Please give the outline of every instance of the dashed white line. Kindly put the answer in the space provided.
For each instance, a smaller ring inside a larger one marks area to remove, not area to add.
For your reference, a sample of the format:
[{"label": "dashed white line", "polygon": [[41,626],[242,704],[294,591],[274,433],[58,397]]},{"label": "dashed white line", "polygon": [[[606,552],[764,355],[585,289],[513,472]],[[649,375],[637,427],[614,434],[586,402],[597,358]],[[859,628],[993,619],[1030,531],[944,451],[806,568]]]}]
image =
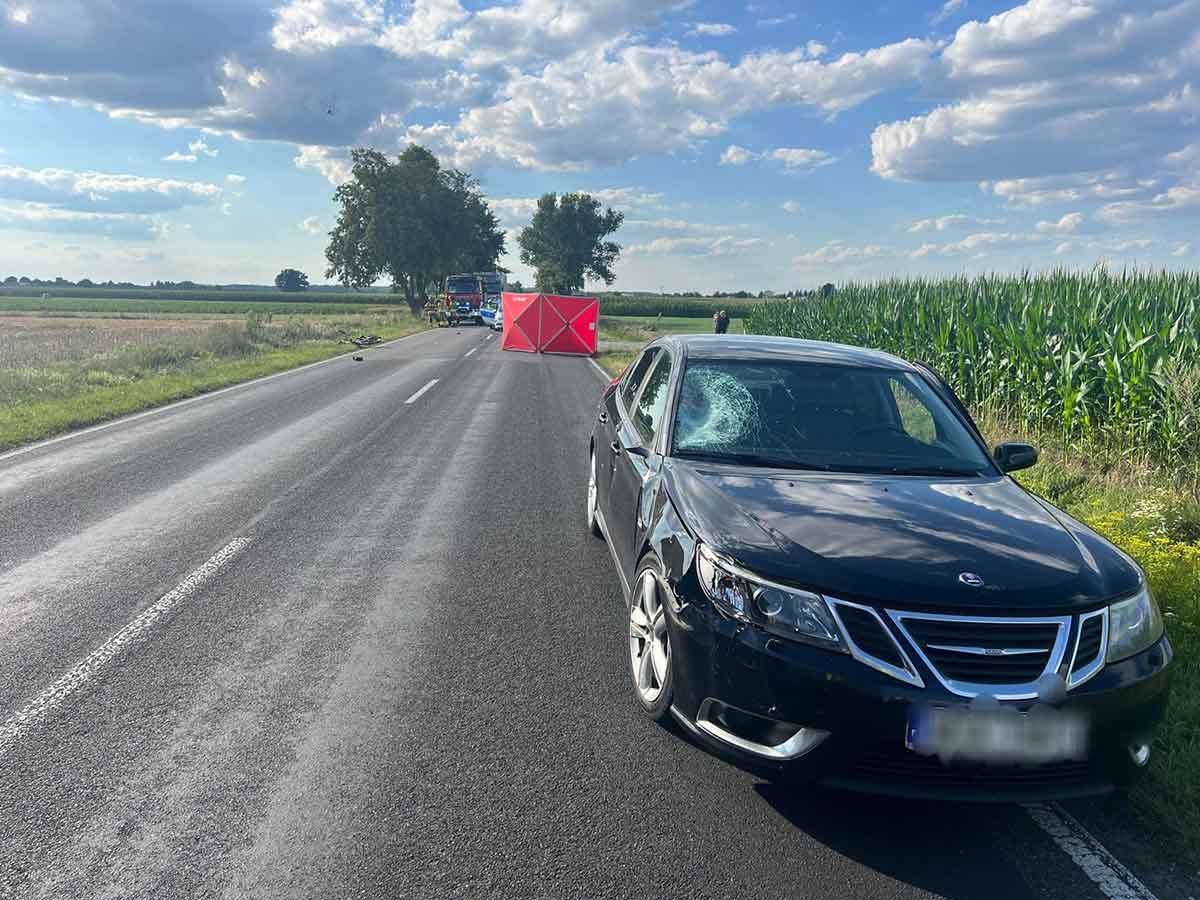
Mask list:
[{"label": "dashed white line", "polygon": [[1153,893],[1068,812],[1057,803],[1047,804],[1028,804],[1025,809],[1033,819],[1096,885],[1110,900],[1158,900]]},{"label": "dashed white line", "polygon": [[433,378],[406,400],[404,404],[413,404],[424,394],[438,383],[439,379]]},{"label": "dashed white line", "polygon": [[250,542],[248,538],[240,537],[231,541],[204,563],[187,576],[182,582],[135,618],[0,726],[0,758],[9,751],[26,734],[77,690],[91,681],[104,666],[145,635],[152,626],[181,602],[191,596],[221,568],[232,559]]},{"label": "dashed white line", "polygon": [[478,347],[474,348],[473,348],[464,355],[464,359],[469,357],[476,352],[479,348]]}]

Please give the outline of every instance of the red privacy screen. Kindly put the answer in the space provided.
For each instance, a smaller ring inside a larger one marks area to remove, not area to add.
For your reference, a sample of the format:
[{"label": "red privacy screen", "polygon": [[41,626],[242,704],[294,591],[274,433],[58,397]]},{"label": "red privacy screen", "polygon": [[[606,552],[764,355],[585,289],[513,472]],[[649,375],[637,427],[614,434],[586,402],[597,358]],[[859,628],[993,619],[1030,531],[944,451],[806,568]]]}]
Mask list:
[{"label": "red privacy screen", "polygon": [[592,356],[597,347],[598,303],[596,298],[537,294],[523,294],[503,293],[502,298],[504,328],[501,349],[510,350]]}]

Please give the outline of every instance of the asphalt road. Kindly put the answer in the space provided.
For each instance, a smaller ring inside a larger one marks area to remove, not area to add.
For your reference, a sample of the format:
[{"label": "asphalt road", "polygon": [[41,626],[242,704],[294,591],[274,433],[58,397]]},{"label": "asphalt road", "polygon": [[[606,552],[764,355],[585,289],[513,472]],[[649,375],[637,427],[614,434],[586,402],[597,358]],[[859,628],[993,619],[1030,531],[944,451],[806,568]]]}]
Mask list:
[{"label": "asphalt road", "polygon": [[[626,687],[623,602],[606,548],[584,529],[585,448],[601,380],[588,360],[505,353],[480,329],[434,331],[367,352],[364,363],[341,359],[0,459],[0,897],[590,897],[1126,897],[1071,834],[1054,836],[1029,809],[899,802],[774,788],[641,717]],[[1161,897],[1186,896],[1186,886],[1118,819],[1119,805],[1073,809]]]}]

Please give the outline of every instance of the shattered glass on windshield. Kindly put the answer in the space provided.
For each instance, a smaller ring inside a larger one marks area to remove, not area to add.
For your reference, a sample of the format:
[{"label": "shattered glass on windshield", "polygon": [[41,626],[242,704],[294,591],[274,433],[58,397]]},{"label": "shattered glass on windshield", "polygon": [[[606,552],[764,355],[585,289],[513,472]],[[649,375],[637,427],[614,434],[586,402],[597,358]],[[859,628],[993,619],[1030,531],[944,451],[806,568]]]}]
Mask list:
[{"label": "shattered glass on windshield", "polygon": [[674,445],[680,450],[725,450],[744,444],[759,428],[759,411],[754,396],[741,380],[728,372],[710,366],[693,364],[689,367],[681,388]]}]

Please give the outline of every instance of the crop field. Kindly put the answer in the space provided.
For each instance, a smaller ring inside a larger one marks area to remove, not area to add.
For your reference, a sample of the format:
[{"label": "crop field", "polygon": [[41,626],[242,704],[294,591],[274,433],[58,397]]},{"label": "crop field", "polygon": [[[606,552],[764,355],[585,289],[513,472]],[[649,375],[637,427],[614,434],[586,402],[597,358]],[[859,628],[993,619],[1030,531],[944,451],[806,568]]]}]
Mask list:
[{"label": "crop field", "polygon": [[601,315],[625,317],[629,316],[646,317],[662,316],[671,318],[710,319],[715,312],[724,309],[733,318],[743,317],[752,310],[761,307],[765,301],[752,299],[675,297],[654,295],[616,295],[603,293],[599,295]]},{"label": "crop field", "polygon": [[1171,466],[1194,483],[1200,461],[1200,273],[1109,273],[1099,268],[1091,272],[926,280],[897,280],[844,286],[829,298],[763,303],[748,314],[747,327],[751,332],[828,340],[883,349],[930,365],[944,376],[970,407],[1004,415],[1029,432],[1056,439],[1064,446],[1106,450]]},{"label": "crop field", "polygon": [[328,303],[280,299],[278,295],[261,295],[263,299],[240,299],[234,296],[229,299],[199,300],[175,299],[162,293],[151,297],[93,298],[55,296],[45,299],[40,298],[0,296],[0,313],[27,313],[45,316],[103,315],[138,317],[281,315],[346,315],[377,310],[384,312],[395,310],[396,306],[382,305],[374,302],[342,303]]},{"label": "crop field", "polygon": [[141,300],[166,302],[203,301],[230,303],[287,303],[294,301],[317,305],[352,303],[358,304],[391,305],[403,303],[401,295],[379,290],[367,292],[316,290],[294,293],[285,293],[269,288],[260,289],[200,287],[187,289],[128,286],[122,287],[32,286],[0,286],[0,298],[40,301],[47,292],[51,301],[72,300]]},{"label": "crop field", "polygon": [[398,308],[373,313],[343,306],[319,308],[319,314],[272,315],[268,313],[237,318],[205,318],[194,315],[149,317],[100,316],[110,301],[77,301],[101,308],[89,314],[79,309],[73,316],[0,315],[0,449],[317,360],[352,348],[341,340],[364,332],[392,338],[424,328],[423,321]]}]

